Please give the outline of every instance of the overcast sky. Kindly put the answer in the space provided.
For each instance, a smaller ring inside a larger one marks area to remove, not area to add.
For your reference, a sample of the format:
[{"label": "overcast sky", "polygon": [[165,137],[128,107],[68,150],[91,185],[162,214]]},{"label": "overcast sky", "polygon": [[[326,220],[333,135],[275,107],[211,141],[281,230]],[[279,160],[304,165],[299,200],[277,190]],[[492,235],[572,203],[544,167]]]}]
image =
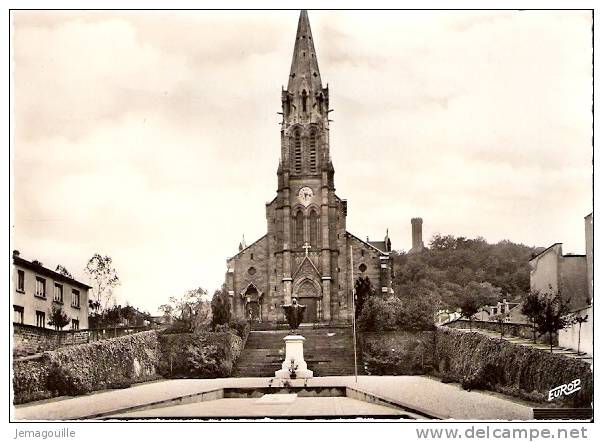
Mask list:
[{"label": "overcast sky", "polygon": [[[122,281],[117,298],[153,312],[170,297],[201,285],[212,293],[223,281],[226,258],[235,254],[243,233],[249,244],[266,233],[265,204],[276,196],[276,170],[280,151],[279,118],[281,86],[287,82],[299,12],[21,12],[13,12],[13,157],[14,245],[25,259],[38,259],[51,269],[60,263],[85,282],[83,268],[94,252],[111,255]],[[388,227],[394,249],[407,250],[411,247],[410,217],[422,216],[425,244],[434,233],[485,237],[490,243],[505,239],[540,247],[563,241],[565,252],[584,253],[583,217],[591,212],[592,149],[591,144],[591,12],[569,11],[309,12],[323,82],[329,83],[332,109],[331,146],[338,195],[348,200],[348,230],[359,237],[380,240]]]}]

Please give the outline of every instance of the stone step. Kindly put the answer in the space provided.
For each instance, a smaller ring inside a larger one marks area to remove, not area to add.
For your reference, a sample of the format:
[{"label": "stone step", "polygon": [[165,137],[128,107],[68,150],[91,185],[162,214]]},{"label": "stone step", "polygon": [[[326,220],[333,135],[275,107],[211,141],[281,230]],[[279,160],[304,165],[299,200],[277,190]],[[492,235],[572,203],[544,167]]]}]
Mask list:
[{"label": "stone step", "polygon": [[[304,343],[304,357],[310,370],[314,371],[314,376],[321,376],[354,375],[353,337],[351,328],[347,327],[339,328],[303,328],[299,332],[306,339]],[[233,375],[237,377],[273,377],[275,371],[281,368],[284,359],[285,345],[283,338],[290,333],[286,330],[254,331],[250,333],[245,346],[237,362]],[[362,365],[359,360],[359,371]]]}]

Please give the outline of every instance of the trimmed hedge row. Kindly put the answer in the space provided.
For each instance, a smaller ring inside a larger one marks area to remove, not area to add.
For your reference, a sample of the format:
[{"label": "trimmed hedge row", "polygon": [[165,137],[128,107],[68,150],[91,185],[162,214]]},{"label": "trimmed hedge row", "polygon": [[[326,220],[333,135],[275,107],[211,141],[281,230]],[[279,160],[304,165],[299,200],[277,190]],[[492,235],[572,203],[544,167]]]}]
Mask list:
[{"label": "trimmed hedge row", "polygon": [[43,353],[39,356],[14,360],[13,366],[13,379],[14,403],[16,404],[65,395],[79,395],[108,388],[124,388],[134,383],[158,378],[156,370],[159,358],[159,349],[156,331],[149,331],[118,338],[77,345]]},{"label": "trimmed hedge row", "polygon": [[502,339],[493,338],[477,332],[463,332],[445,327],[439,327],[436,332],[435,361],[441,377],[445,380],[461,383],[464,389],[487,389],[538,402],[547,402],[549,390],[577,379],[581,380],[581,390],[554,400],[556,406],[591,407],[593,395],[593,377],[590,363],[526,346],[514,344]]},{"label": "trimmed hedge row", "polygon": [[361,346],[365,372],[369,375],[419,375],[426,374],[432,371],[434,347],[434,332],[427,331],[421,332],[397,331],[399,332],[375,332],[371,333],[365,332],[361,333]]},{"label": "trimmed hedge row", "polygon": [[179,334],[168,334],[159,336],[160,356],[158,371],[164,378],[211,378],[228,377],[232,373],[234,362],[238,359],[243,347],[243,339],[232,331],[227,329],[222,331]]}]

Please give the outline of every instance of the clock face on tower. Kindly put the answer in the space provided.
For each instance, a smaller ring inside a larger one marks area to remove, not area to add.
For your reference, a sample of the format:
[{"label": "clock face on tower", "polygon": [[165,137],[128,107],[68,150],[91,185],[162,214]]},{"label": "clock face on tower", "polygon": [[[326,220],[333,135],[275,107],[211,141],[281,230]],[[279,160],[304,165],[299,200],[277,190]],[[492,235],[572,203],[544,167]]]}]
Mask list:
[{"label": "clock face on tower", "polygon": [[308,206],[310,203],[314,195],[313,190],[309,187],[305,186],[301,188],[300,189],[298,193],[298,199],[303,206]]}]

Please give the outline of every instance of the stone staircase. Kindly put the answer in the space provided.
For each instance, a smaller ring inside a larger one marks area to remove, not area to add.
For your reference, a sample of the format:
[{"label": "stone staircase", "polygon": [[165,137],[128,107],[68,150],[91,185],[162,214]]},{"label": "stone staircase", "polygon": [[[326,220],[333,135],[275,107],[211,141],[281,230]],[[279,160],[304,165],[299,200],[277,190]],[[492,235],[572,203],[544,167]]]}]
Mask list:
[{"label": "stone staircase", "polygon": [[[304,357],[310,370],[314,371],[314,376],[333,376],[354,375],[354,369],[353,333],[351,327],[332,327],[306,328],[302,326],[298,332],[307,339],[304,343]],[[275,372],[281,368],[285,353],[285,346],[283,338],[289,333],[285,330],[270,330],[266,331],[251,331],[245,346],[238,360],[232,376],[236,377],[273,377]],[[359,355],[358,360],[358,373],[362,375],[362,363]]]}]

